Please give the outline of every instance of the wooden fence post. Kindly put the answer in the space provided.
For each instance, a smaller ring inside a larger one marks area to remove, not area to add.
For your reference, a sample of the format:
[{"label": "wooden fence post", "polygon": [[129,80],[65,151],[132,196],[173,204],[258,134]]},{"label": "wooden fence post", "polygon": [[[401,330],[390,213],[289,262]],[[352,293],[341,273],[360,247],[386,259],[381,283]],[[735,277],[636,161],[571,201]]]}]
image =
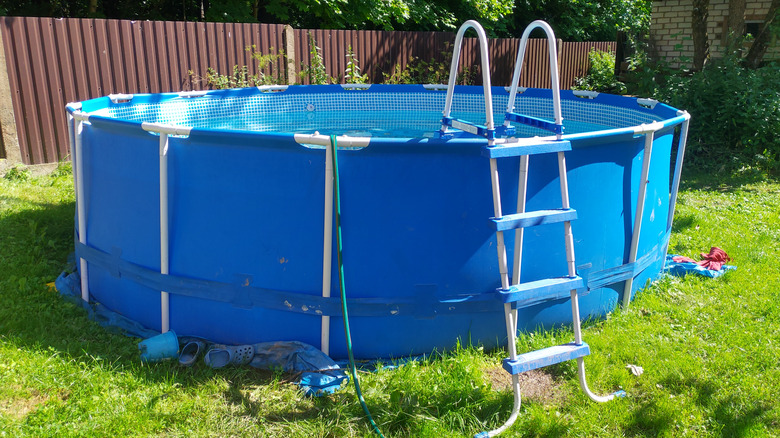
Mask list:
[{"label": "wooden fence post", "polygon": [[22,163],[22,156],[17,134],[11,90],[7,72],[7,67],[2,35],[2,31],[0,31],[0,172],[9,167]]},{"label": "wooden fence post", "polygon": [[284,41],[285,47],[284,49],[286,62],[287,76],[287,81],[289,85],[294,85],[297,81],[297,72],[295,50],[295,44],[294,29],[288,25],[284,25]]}]

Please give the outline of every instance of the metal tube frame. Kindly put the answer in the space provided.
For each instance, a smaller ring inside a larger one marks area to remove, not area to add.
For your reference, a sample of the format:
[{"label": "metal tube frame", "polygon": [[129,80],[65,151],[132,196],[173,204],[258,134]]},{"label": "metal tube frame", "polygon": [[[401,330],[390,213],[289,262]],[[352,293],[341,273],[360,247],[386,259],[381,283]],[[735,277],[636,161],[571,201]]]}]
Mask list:
[{"label": "metal tube frame", "polygon": [[[638,133],[644,134],[645,138],[644,147],[643,161],[640,180],[639,192],[637,196],[637,204],[635,210],[635,218],[629,254],[628,264],[636,262],[639,241],[644,211],[644,205],[646,197],[646,191],[648,182],[649,172],[654,136],[655,132],[659,130],[664,126],[660,123],[656,122],[648,125],[643,124],[636,128]],[[629,307],[633,285],[633,276],[625,281],[622,299],[622,305],[624,309]]]},{"label": "metal tube frame", "polygon": [[[451,112],[455,83],[456,81],[463,38],[465,33],[469,28],[473,28],[476,32],[479,40],[480,54],[483,82],[483,93],[485,97],[485,101],[486,127],[489,131],[494,129],[492,97],[487,41],[487,37],[485,32],[481,25],[475,20],[467,20],[459,29],[456,35],[452,59],[443,115],[445,117],[449,117]],[[448,126],[442,125],[442,132],[446,132]],[[488,142],[492,145],[492,139]]]},{"label": "metal tube frame", "polygon": [[[333,187],[334,183],[333,174],[333,155],[330,148],[325,148],[326,159],[325,160],[325,186],[324,227],[323,262],[322,295],[325,299],[331,296],[332,262],[333,207]],[[329,356],[330,315],[322,315],[321,326],[321,351]]]},{"label": "metal tube frame", "polygon": [[[144,122],[141,127],[146,131],[159,134],[159,189],[160,211],[160,273],[168,276],[170,267],[170,259],[169,246],[170,242],[169,231],[170,223],[169,216],[168,159],[170,135],[187,136],[191,133],[191,127],[177,126]],[[166,334],[170,329],[170,300],[169,293],[165,291],[160,291],[161,315],[161,332]]]}]

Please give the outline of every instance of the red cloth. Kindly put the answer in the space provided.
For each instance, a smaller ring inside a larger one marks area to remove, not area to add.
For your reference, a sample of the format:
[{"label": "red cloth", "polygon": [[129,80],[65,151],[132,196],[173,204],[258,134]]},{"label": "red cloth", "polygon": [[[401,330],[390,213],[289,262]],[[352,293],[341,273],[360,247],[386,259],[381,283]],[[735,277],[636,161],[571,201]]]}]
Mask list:
[{"label": "red cloth", "polygon": [[725,251],[720,248],[716,247],[712,247],[708,254],[702,253],[700,254],[703,260],[700,262],[698,264],[708,269],[715,270],[720,270],[725,263],[732,259],[727,255]]},{"label": "red cloth", "polygon": [[712,247],[709,253],[699,253],[703,260],[698,262],[690,258],[682,256],[674,256],[673,259],[676,262],[682,262],[695,263],[707,269],[719,271],[725,263],[732,260],[725,251],[718,247]]}]

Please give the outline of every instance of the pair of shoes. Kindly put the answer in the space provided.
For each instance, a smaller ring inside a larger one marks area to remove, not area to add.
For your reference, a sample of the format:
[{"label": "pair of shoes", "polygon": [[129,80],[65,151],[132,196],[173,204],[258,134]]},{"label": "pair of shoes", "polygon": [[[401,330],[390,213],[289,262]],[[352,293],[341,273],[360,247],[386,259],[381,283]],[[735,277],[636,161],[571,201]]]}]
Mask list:
[{"label": "pair of shoes", "polygon": [[213,368],[221,368],[227,365],[243,365],[249,363],[253,358],[255,354],[253,345],[230,346],[219,344],[215,344],[206,352],[204,360],[206,364]]},{"label": "pair of shoes", "polygon": [[179,364],[182,366],[188,367],[193,365],[198,357],[205,349],[206,343],[203,341],[196,340],[185,343],[187,344],[183,347],[179,356]]}]

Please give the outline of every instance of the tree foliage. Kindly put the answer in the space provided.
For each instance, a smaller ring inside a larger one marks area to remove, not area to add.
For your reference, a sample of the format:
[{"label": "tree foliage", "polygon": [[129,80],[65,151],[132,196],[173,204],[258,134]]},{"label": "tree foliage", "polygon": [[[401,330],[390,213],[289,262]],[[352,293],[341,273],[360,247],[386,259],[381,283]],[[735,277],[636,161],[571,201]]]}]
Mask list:
[{"label": "tree foliage", "polygon": [[541,19],[547,21],[556,32],[556,36],[566,41],[613,41],[618,30],[636,34],[644,33],[649,29],[651,8],[651,1],[645,0],[517,0],[514,15],[514,30],[521,32],[532,20]]},{"label": "tree foliage", "polygon": [[454,31],[459,24],[468,19],[475,19],[483,25],[490,36],[497,37],[519,36],[527,24],[536,19],[544,19],[551,24],[560,38],[570,41],[613,40],[617,30],[640,32],[649,26],[651,0],[358,0],[86,0],[0,0],[0,14],[28,16],[79,17],[94,17],[143,20],[200,20],[230,22],[257,22],[289,24],[297,28]]}]

